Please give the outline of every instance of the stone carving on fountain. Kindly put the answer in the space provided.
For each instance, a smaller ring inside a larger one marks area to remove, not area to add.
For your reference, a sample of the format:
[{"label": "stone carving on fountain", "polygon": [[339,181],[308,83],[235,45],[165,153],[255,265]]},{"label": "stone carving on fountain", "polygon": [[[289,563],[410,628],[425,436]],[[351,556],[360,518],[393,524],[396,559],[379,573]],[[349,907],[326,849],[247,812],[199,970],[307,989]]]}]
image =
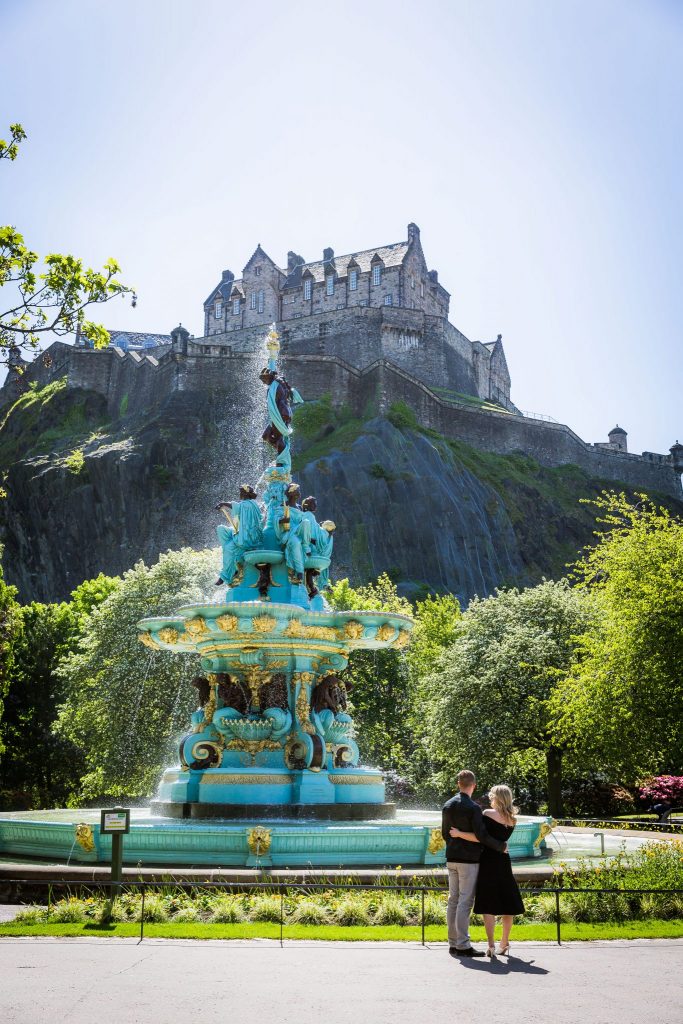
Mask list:
[{"label": "stone carving on fountain", "polygon": [[319,519],[315,496],[302,497],[291,471],[292,412],[302,397],[277,370],[278,338],[273,327],[267,338],[268,364],[258,376],[267,387],[268,422],[262,438],[276,453],[257,485],[241,484],[237,499],[216,505],[227,521],[216,528],[222,554],[216,586],[226,586],[224,603],[183,607],[171,618],[148,618],[139,623],[141,641],[154,649],[199,653],[204,675],[193,679],[200,706],[191,716],[191,730],[180,744],[181,770],[166,771],[155,807],[158,813],[186,817],[264,815],[345,818],[391,816],[393,807],[384,803],[384,783],[379,770],[359,767],[360,756],[343,676],[352,649],[405,648],[413,625],[411,618],[396,613],[333,611],[325,598],[334,543],[334,522]]}]

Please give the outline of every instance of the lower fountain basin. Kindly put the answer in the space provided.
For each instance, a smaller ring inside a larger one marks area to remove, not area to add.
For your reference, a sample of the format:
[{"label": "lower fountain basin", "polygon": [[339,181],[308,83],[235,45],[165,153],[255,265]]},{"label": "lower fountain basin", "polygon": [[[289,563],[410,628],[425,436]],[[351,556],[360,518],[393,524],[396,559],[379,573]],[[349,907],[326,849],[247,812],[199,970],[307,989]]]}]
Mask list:
[{"label": "lower fountain basin", "polygon": [[[125,864],[193,866],[302,867],[387,866],[444,866],[444,845],[439,827],[414,822],[414,811],[405,820],[385,821],[321,822],[313,820],[284,821],[280,818],[241,820],[179,820],[151,816],[147,808],[132,811],[130,833],[124,836],[123,857]],[[67,810],[11,812],[0,816],[0,856],[56,860],[76,864],[105,864],[111,858],[111,836],[99,836],[100,810]],[[550,827],[550,819],[544,817],[520,818],[508,845],[512,860],[528,860],[548,855],[543,836]]]}]

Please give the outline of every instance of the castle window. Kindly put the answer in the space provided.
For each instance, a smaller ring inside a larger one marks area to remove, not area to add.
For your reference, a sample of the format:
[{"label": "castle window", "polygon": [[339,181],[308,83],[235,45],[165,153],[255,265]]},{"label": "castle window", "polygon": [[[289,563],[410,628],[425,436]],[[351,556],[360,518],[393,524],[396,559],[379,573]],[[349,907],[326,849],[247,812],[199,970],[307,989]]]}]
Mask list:
[{"label": "castle window", "polygon": [[392,306],[393,304],[393,298],[392,294],[388,294],[384,296],[384,305],[387,306]]},{"label": "castle window", "polygon": [[233,315],[239,315],[240,311],[240,299],[238,298],[233,299],[232,310]]},{"label": "castle window", "polygon": [[264,310],[264,291],[259,289],[258,296],[258,312],[263,314]]},{"label": "castle window", "polygon": [[329,274],[326,278],[326,294],[329,296],[334,295],[334,276]]},{"label": "castle window", "polygon": [[255,291],[252,291],[250,295],[250,307],[252,310],[256,309],[257,303],[257,295]]},{"label": "castle window", "polygon": [[414,289],[415,287],[415,280],[414,276],[411,276],[411,289]]},{"label": "castle window", "polygon": [[381,281],[381,266],[377,263],[373,268],[373,285],[376,286],[380,285]]},{"label": "castle window", "polygon": [[424,293],[425,295],[424,288],[424,282],[422,282],[420,288],[420,293],[422,298],[424,298]]},{"label": "castle window", "polygon": [[329,334],[329,323],[321,323],[319,326],[319,338],[326,338]]},{"label": "castle window", "polygon": [[214,313],[215,319],[219,320],[222,318],[223,310],[223,302],[219,300],[215,302]]},{"label": "castle window", "polygon": [[255,276],[260,276],[261,272],[261,268],[260,266],[256,266],[255,268],[254,266],[254,272]]},{"label": "castle window", "polygon": [[304,300],[310,300],[312,293],[312,283],[310,278],[307,278],[304,282]]},{"label": "castle window", "polygon": [[358,273],[356,269],[352,269],[349,273],[349,290],[357,290],[358,280]]}]

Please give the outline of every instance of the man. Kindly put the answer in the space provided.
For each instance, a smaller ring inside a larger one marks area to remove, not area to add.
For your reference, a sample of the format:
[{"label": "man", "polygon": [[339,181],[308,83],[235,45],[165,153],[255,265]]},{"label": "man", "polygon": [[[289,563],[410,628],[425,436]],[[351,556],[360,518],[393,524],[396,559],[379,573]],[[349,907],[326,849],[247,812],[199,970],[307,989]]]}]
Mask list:
[{"label": "man", "polygon": [[[477,785],[474,773],[468,770],[463,770],[458,773],[457,779],[459,792],[442,807],[442,835],[446,843],[446,855],[449,883],[449,896],[447,908],[447,918],[449,945],[449,954],[453,956],[484,957],[484,953],[473,948],[469,933],[470,914],[474,903],[480,856],[483,847],[487,846],[499,852],[506,852],[507,844],[493,838],[488,834],[481,808],[472,798]],[[476,843],[449,836],[451,827],[475,834],[480,842]]]}]

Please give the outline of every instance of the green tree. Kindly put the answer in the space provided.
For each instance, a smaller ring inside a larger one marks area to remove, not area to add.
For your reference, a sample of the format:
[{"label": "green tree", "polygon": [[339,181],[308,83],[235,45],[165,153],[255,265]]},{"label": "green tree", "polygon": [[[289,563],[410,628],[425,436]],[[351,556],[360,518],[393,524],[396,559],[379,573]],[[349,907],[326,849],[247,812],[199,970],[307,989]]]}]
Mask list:
[{"label": "green tree", "polygon": [[96,579],[84,582],[72,593],[70,602],[57,604],[32,603],[18,608],[21,628],[14,645],[14,661],[9,689],[5,704],[4,733],[5,751],[0,757],[3,802],[7,807],[45,807],[64,806],[79,788],[84,762],[82,751],[69,740],[55,734],[54,729],[58,706],[64,701],[64,683],[57,670],[61,659],[77,647],[90,611],[116,588],[120,580],[100,574]]},{"label": "green tree", "polygon": [[[351,699],[354,720],[358,728],[360,749],[364,762],[405,773],[412,751],[412,737],[408,723],[409,703],[408,669],[406,659],[398,651],[356,651],[352,653],[344,677],[352,686]],[[412,608],[409,602],[398,594],[395,585],[384,573],[374,582],[354,589],[345,578],[331,586],[327,594],[331,606],[338,610],[383,610],[412,615]]]},{"label": "green tree", "polygon": [[589,593],[596,612],[592,629],[582,638],[581,657],[574,670],[559,685],[552,702],[558,733],[577,756],[588,763],[597,762],[627,785],[652,772],[683,773],[683,523],[642,495],[636,505],[624,495],[606,492],[595,502],[602,527],[595,545],[585,553],[574,569],[578,587]]},{"label": "green tree", "polygon": [[[120,269],[115,260],[109,259],[100,272],[87,267],[73,255],[50,253],[45,257],[42,273],[39,255],[25,245],[23,236],[12,226],[0,226],[0,307],[8,305],[0,314],[0,350],[5,360],[18,368],[17,357],[38,347],[41,335],[62,336],[80,329],[98,348],[109,343],[109,334],[103,326],[85,319],[86,307],[107,302],[113,298],[131,293],[135,304],[135,293],[115,278]],[[0,159],[15,161],[21,143],[27,138],[21,124],[11,124],[9,141],[0,138]]]},{"label": "green tree", "polygon": [[64,658],[59,669],[67,693],[57,723],[57,733],[77,746],[84,752],[85,768],[80,795],[86,799],[148,796],[153,792],[156,779],[164,764],[176,758],[172,746],[184,728],[194,704],[194,691],[186,684],[201,669],[198,656],[178,656],[166,651],[151,651],[139,642],[136,624],[142,617],[170,615],[182,605],[205,601],[215,574],[216,552],[184,549],[161,555],[157,563],[149,568],[141,562],[125,573],[120,584],[86,619],[78,647]]},{"label": "green tree", "polygon": [[510,764],[545,759],[549,809],[554,815],[561,812],[561,797],[563,748],[555,737],[549,702],[554,689],[573,664],[578,638],[589,622],[589,610],[582,594],[571,589],[566,581],[546,582],[524,590],[512,589],[485,599],[474,599],[456,625],[454,642],[439,657],[435,668],[424,680],[421,688],[432,758],[439,767],[438,781],[444,790],[451,788],[456,771],[463,766],[474,768],[487,782],[500,781],[509,776]]},{"label": "green tree", "polygon": [[16,600],[17,589],[6,584],[0,567],[0,757],[4,751],[3,728],[4,703],[9,689],[14,664],[16,643],[22,629],[19,606]]}]

